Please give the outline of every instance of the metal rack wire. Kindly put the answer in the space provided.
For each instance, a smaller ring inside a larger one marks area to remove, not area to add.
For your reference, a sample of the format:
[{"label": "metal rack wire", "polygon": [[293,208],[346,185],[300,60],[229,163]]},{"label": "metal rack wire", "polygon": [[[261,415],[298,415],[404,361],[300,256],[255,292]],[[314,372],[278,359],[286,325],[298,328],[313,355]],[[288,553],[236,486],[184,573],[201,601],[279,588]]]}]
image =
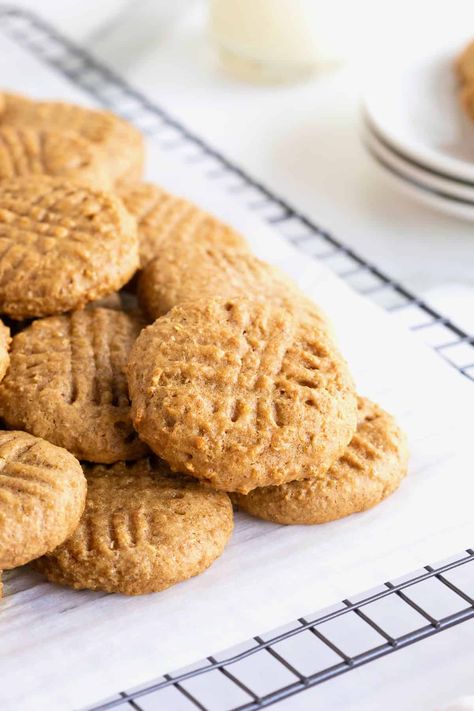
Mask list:
[{"label": "metal rack wire", "polygon": [[[474,582],[474,551],[470,548],[453,560],[427,568],[400,581],[386,582],[376,591],[353,600],[345,600],[333,610],[299,619],[281,631],[253,638],[242,650],[212,656],[190,669],[170,674],[139,689],[124,691],[107,701],[93,706],[90,711],[113,709],[144,711],[155,709],[209,709],[209,690],[220,688],[222,704],[212,699],[212,711],[251,711],[262,708],[396,651],[474,617],[473,583],[466,582],[466,572]],[[356,290],[390,311],[400,315],[410,327],[466,378],[474,381],[474,338],[313,222],[198,137],[114,73],[62,36],[53,28],[32,14],[19,8],[0,6],[0,30],[87,92],[102,104],[131,121],[166,149],[176,151],[182,160],[201,164],[204,176],[213,181],[224,181],[237,200],[243,201],[299,248],[323,261]],[[452,598],[446,613],[434,612],[417,598],[417,590],[429,581]],[[364,641],[361,649],[352,652],[339,641],[335,623],[348,627],[355,619],[360,627],[358,637]],[[273,689],[260,689],[254,674],[261,664],[267,665],[271,657]],[[308,645],[304,663],[290,643],[295,639]],[[380,604],[397,606],[393,614],[380,618]],[[412,614],[410,624],[395,625],[405,618],[407,611]],[[254,675],[249,678],[247,660],[251,661]]]},{"label": "metal rack wire", "polygon": [[[167,675],[144,687],[120,694],[104,703],[93,706],[89,711],[133,708],[137,711],[149,711],[163,709],[187,708],[181,701],[188,700],[190,710],[196,708],[206,711],[211,687],[216,681],[212,674],[224,677],[220,685],[222,705],[212,704],[213,711],[255,711],[392,653],[470,619],[474,619],[474,598],[463,587],[474,589],[474,550],[470,549],[448,563],[431,566],[401,582],[386,582],[376,591],[354,601],[346,599],[332,611],[301,618],[288,630],[254,638],[243,651],[211,656],[193,668]],[[448,594],[449,601],[444,601],[445,609],[456,609],[449,614],[437,615],[419,600],[419,588],[430,581]],[[253,684],[258,677],[258,668],[269,654],[275,666],[271,673],[278,679],[278,667],[285,672],[282,684],[268,693],[260,694]],[[359,625],[358,636],[367,641],[362,651],[353,654],[335,639],[339,636],[332,623],[340,620],[346,626],[355,623]],[[315,668],[309,673],[301,667],[302,655],[292,655],[288,642],[300,635],[306,635],[305,646]],[[254,673],[250,682],[246,678],[246,668],[242,663],[251,658]],[[381,601],[391,601],[391,613],[381,614],[380,605]],[[205,685],[195,683],[203,675],[209,682]],[[231,696],[240,698],[235,705],[228,705]],[[410,628],[407,632],[407,616],[410,612]],[[470,581],[466,582],[466,572],[470,572]],[[317,643],[312,645],[307,642],[312,639]]]}]

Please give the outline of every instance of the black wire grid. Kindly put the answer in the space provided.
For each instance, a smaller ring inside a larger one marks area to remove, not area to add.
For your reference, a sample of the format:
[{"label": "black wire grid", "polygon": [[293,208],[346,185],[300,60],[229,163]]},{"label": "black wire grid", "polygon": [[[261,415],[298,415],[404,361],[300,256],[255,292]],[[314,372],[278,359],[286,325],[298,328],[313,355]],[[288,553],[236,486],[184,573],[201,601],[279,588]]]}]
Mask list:
[{"label": "black wire grid", "polygon": [[225,181],[228,191],[270,223],[297,247],[324,262],[353,288],[391,312],[402,312],[412,331],[417,331],[446,360],[469,379],[474,380],[474,338],[402,286],[319,226],[224,156],[108,68],[35,15],[19,8],[0,5],[0,29],[46,64],[53,67],[74,84],[93,96],[99,103],[132,122],[144,133],[150,136],[165,150],[172,150],[180,154],[181,159],[190,163],[202,163],[204,177],[216,181]]},{"label": "black wire grid", "polygon": [[[256,637],[237,652],[228,651],[209,658],[188,669],[169,674],[138,689],[120,692],[117,696],[91,707],[90,711],[113,709],[142,711],[183,709],[209,711],[250,711],[260,709],[466,621],[474,618],[474,550],[468,549],[453,560],[434,566],[429,566],[399,582],[386,582],[375,592],[364,595],[353,601],[346,599],[333,610],[301,618],[283,630]],[[391,312],[395,312],[449,363],[470,380],[474,380],[474,338],[313,222],[198,137],[114,73],[36,16],[19,8],[0,6],[0,29],[43,62],[53,67],[103,105],[127,119],[160,144],[162,149],[176,151],[183,161],[202,164],[203,176],[214,181],[224,181],[228,190],[277,229],[295,245],[325,263],[354,288]],[[344,648],[331,626],[340,620],[347,629],[357,622],[356,637],[363,641],[362,648],[355,651]],[[451,599],[444,613],[435,613],[425,601],[420,601],[417,590],[428,584],[437,588],[430,593],[436,597],[447,592]],[[270,660],[273,689],[262,689],[255,680],[260,666],[267,679]],[[381,621],[378,611],[381,604],[389,604],[393,611]],[[294,642],[304,640],[306,653],[298,656]],[[407,612],[412,614],[409,626],[401,622]],[[254,674],[248,677],[246,660],[250,660]]]},{"label": "black wire grid", "polygon": [[[301,618],[284,631],[256,637],[248,643],[247,648],[234,654],[229,651],[206,659],[189,669],[166,675],[141,688],[121,693],[108,701],[91,707],[88,711],[104,711],[111,709],[146,711],[196,710],[209,711],[256,711],[333,678],[464,622],[474,618],[474,550],[470,549],[449,562],[425,568],[402,582],[387,582],[375,592],[353,601],[346,599],[332,611]],[[339,620],[362,640],[363,650],[356,653],[343,649],[344,643],[337,641],[341,634],[333,624]],[[274,688],[267,693],[259,694],[259,673],[272,676]],[[427,598],[443,598],[442,608],[455,611],[445,615],[435,615]],[[303,636],[305,640],[303,655],[292,642]],[[431,589],[421,596],[420,591],[427,583],[440,589]],[[245,663],[250,657],[253,669],[249,680],[248,667]],[[390,607],[381,612],[380,605],[385,601]],[[420,597],[426,602],[421,605]]]}]

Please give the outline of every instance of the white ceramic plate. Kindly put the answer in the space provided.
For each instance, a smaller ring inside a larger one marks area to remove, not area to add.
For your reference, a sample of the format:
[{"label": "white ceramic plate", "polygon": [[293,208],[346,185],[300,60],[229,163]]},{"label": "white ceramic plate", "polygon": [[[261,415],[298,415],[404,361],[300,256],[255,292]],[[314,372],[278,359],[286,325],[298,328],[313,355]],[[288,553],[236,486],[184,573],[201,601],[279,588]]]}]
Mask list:
[{"label": "white ceramic plate", "polygon": [[362,134],[365,145],[381,162],[405,179],[418,185],[423,188],[435,193],[441,197],[450,198],[462,202],[474,204],[474,183],[471,185],[466,182],[457,181],[429,169],[422,168],[420,164],[411,161],[394,149],[377,134],[368,123],[364,121]]},{"label": "white ceramic plate", "polygon": [[410,177],[394,166],[392,162],[386,160],[386,156],[380,151],[380,147],[367,133],[363,138],[364,144],[378,169],[384,177],[392,186],[413,199],[441,212],[457,217],[466,221],[474,222],[474,202],[449,196],[438,191]]},{"label": "white ceramic plate", "polygon": [[449,177],[474,183],[474,122],[470,121],[460,107],[457,94],[457,84],[454,68],[455,58],[463,48],[464,39],[443,48],[432,49],[416,56],[409,56],[400,61],[400,56],[378,65],[367,79],[363,97],[363,104],[367,117],[383,139],[406,156],[424,166],[444,174]]}]

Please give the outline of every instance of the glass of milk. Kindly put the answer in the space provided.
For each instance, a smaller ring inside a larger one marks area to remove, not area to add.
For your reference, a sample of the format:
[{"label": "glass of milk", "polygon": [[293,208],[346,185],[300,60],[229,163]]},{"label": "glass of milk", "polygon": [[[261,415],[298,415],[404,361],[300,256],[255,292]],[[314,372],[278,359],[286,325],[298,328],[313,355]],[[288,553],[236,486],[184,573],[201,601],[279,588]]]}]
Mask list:
[{"label": "glass of milk", "polygon": [[349,52],[352,39],[356,32],[351,16],[355,12],[354,4],[360,11],[360,5],[352,0],[210,0],[209,25],[213,42],[225,67],[242,78],[253,81],[270,82],[290,82],[305,79],[317,70],[343,61]]}]

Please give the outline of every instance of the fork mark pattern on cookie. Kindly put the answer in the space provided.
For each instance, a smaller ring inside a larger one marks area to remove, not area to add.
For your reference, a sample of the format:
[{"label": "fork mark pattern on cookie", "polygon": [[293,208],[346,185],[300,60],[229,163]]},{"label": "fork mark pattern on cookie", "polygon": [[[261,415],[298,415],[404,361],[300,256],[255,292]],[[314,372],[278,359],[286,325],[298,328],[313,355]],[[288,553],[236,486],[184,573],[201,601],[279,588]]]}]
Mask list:
[{"label": "fork mark pattern on cookie", "polygon": [[172,474],[164,463],[156,460],[142,459],[128,466],[121,462],[111,466],[84,467],[88,482],[88,499],[82,521],[72,537],[49,555],[37,561],[37,565],[51,580],[76,587],[82,587],[135,594],[161,590],[204,570],[220,555],[232,529],[232,508],[229,498],[225,494],[213,491],[193,480]]},{"label": "fork mark pattern on cookie", "polygon": [[127,381],[123,370],[133,343],[144,324],[138,316],[102,307],[93,307],[65,315],[37,320],[14,337],[8,374],[0,385],[0,411],[9,426],[22,428],[68,449],[84,460],[112,462],[121,459],[135,459],[145,454],[147,450],[132,427]]},{"label": "fork mark pattern on cookie", "polygon": [[36,317],[77,308],[121,286],[132,274],[138,263],[138,242],[134,221],[115,195],[56,178],[45,176],[34,176],[0,182],[0,309],[14,318]]},{"label": "fork mark pattern on cookie", "polygon": [[405,437],[393,418],[367,399],[359,398],[359,419],[357,432],[343,455],[322,475],[299,481],[288,482],[282,485],[257,488],[245,495],[233,494],[233,500],[241,509],[261,518],[283,524],[316,524],[331,521],[373,507],[396,490],[407,471],[408,451]]},{"label": "fork mark pattern on cookie", "polygon": [[[256,486],[302,478],[327,469],[343,452],[356,428],[356,398],[346,365],[324,330],[302,310],[236,296],[236,298],[188,302],[174,308],[142,333],[134,346],[128,368],[133,418],[140,435],[158,455],[164,458],[178,471],[186,471],[227,491],[244,491]],[[307,348],[313,342],[318,354],[318,370],[301,367],[301,343]],[[140,380],[134,373],[140,368]]]},{"label": "fork mark pattern on cookie", "polygon": [[86,482],[78,461],[67,451],[23,432],[15,431],[0,432],[0,500],[2,511],[0,517],[0,564],[3,569],[13,568],[26,563],[62,543],[78,524],[85,502]]}]

